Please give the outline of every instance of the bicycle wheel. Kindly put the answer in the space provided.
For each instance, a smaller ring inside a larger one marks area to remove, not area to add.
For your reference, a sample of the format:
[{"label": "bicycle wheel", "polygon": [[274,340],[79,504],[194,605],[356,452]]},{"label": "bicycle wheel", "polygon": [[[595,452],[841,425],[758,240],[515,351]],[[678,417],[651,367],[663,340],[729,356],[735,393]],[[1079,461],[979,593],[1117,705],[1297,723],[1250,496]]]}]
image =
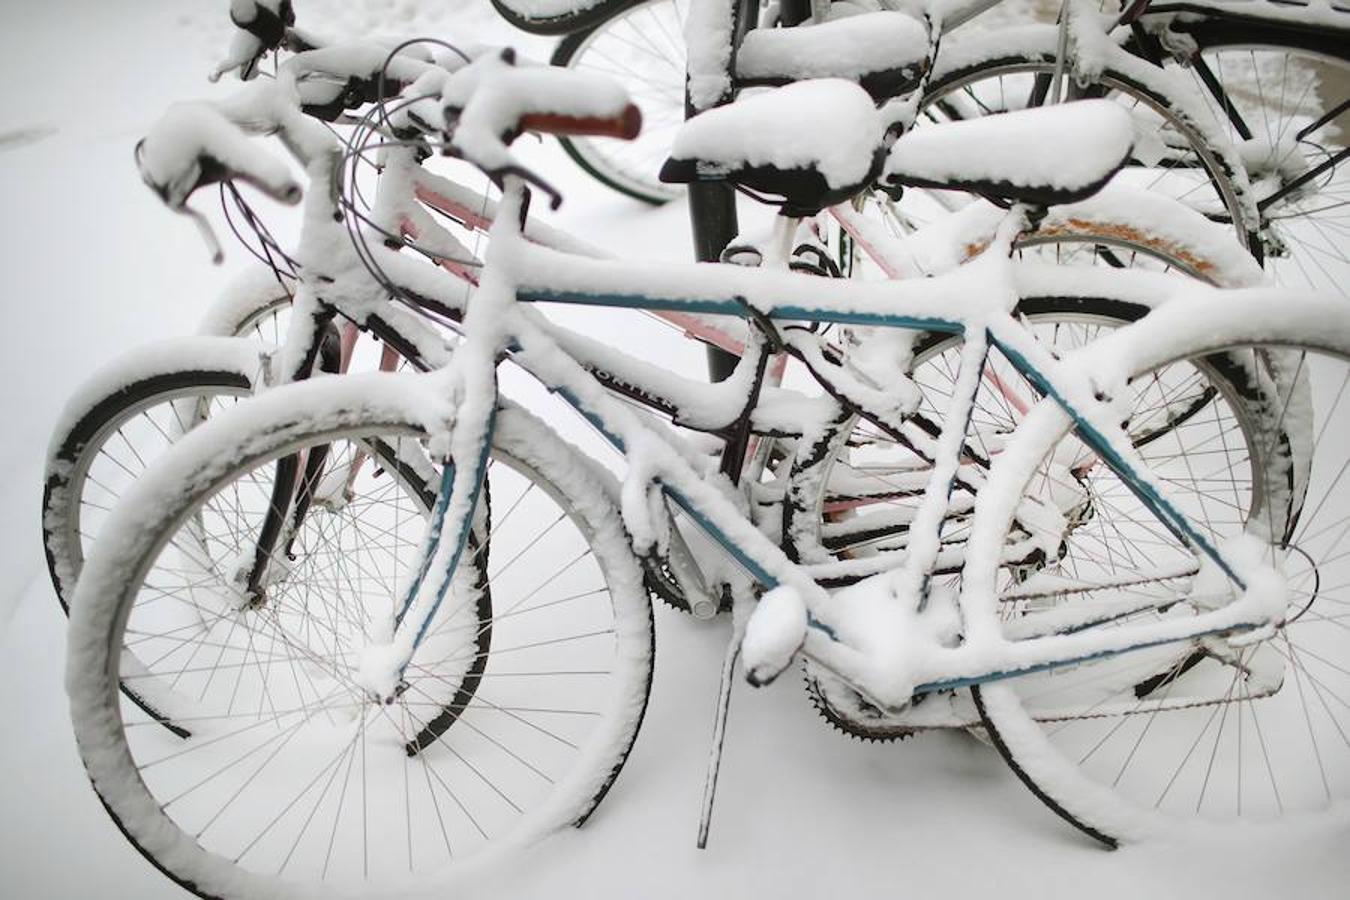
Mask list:
[{"label": "bicycle wheel", "polygon": [[[910,526],[927,484],[929,465],[919,445],[934,438],[955,390],[961,343],[947,335],[922,335],[913,346],[912,380],[922,396],[909,434],[894,434],[856,414],[842,421],[822,443],[797,462],[784,514],[784,540],[799,559],[825,564],[818,574],[830,580],[831,563],[905,552]],[[1050,242],[1017,251],[1023,260],[1041,264],[1026,267],[1042,296],[1024,296],[1016,310],[1034,335],[1059,355],[1087,345],[1106,332],[1142,318],[1151,307],[1136,299],[1111,298],[1121,283],[1096,278],[1105,294],[1093,295],[1082,262],[1134,270],[1139,289],[1149,285],[1156,294],[1175,282],[1174,278],[1158,278],[1152,270],[1241,284],[1261,275],[1253,260],[1225,238],[1206,256],[1194,239],[1180,243],[1191,248],[1173,262],[1163,251],[1173,245],[1163,218],[1145,228],[1077,213],[1065,214],[1066,229],[1051,228]],[[975,494],[991,461],[1040,394],[1019,372],[996,355],[990,357],[977,394],[971,424],[971,450],[942,535],[941,575],[957,588],[973,513]],[[870,739],[904,737],[913,732],[913,717],[892,718],[863,701],[854,691],[807,663],[807,687],[817,708],[836,726]],[[1186,396],[1177,396],[1167,418],[1139,423],[1131,435],[1136,445],[1150,443],[1207,407],[1214,389],[1197,381]],[[876,569],[871,566],[849,574],[840,567],[833,577],[842,585]],[[1042,269],[1042,265],[1067,259],[1080,265]]]},{"label": "bicycle wheel", "polygon": [[[1222,129],[1201,101],[1176,91],[1167,74],[1148,63],[1123,54],[1108,61],[1088,88],[1072,87],[1071,94],[1114,98],[1131,113],[1137,127],[1135,157],[1111,183],[1151,189],[1180,200],[1211,217],[1233,223],[1238,241],[1250,247],[1256,228],[1256,215],[1242,163],[1233,149],[1223,145]],[[1011,32],[956,39],[945,44],[926,94],[920,120],[939,122],[994,114],[1045,103],[1047,88],[1055,72],[1056,28],[1030,27]],[[932,217],[932,210],[920,209],[914,215]]]},{"label": "bicycle wheel", "polygon": [[1277,282],[1290,287],[1333,292],[1343,297],[1350,296],[1345,273],[1350,269],[1350,150],[1350,33],[1293,29],[1273,24],[1234,23],[1215,19],[1187,24],[1183,30],[1199,47],[1198,59],[1179,71],[1211,105],[1216,119],[1224,123],[1230,139],[1241,148],[1260,205],[1264,256]]},{"label": "bicycle wheel", "polygon": [[[1213,320],[1142,322],[1134,351],[1136,409],[1167,409],[1177,388],[1203,377],[1220,390],[1208,408],[1139,452],[1199,533],[1216,542],[1247,534],[1288,580],[1288,614],[1273,634],[1242,645],[1222,635],[1142,649],[976,689],[989,736],[1025,783],[1060,815],[1097,837],[1119,839],[1183,820],[1260,821],[1330,810],[1344,816],[1350,791],[1350,646],[1342,620],[1350,600],[1344,479],[1350,466],[1350,346],[1342,328],[1318,337],[1316,324],[1286,327],[1250,304],[1231,311],[1237,322],[1215,328]],[[1009,640],[1035,631],[1042,616],[1073,610],[1122,613],[1098,628],[1123,628],[1187,616],[1228,601],[1235,588],[1212,570],[1202,574],[1195,555],[1141,505],[1123,481],[1060,423],[1047,424],[1048,409],[1009,441],[993,501],[980,512],[1002,521],[1013,486],[1033,503],[1055,491],[1080,498],[1074,515],[1067,518],[1060,555],[1028,568],[985,563],[965,575],[999,599],[993,614]],[[1285,301],[1280,316],[1298,320],[1299,304]],[[971,545],[972,561],[988,548]]]},{"label": "bicycle wheel", "polygon": [[279,347],[286,337],[291,301],[296,285],[294,280],[288,276],[279,277],[269,269],[255,267],[242,274],[214,301],[203,316],[196,332],[201,335],[228,337],[245,337]]},{"label": "bicycle wheel", "polygon": [[56,596],[65,610],[90,545],[121,496],[172,443],[196,426],[248,396],[262,380],[263,345],[231,338],[187,338],[126,355],[91,378],[72,398],[51,440],[44,481],[42,525],[45,555]]},{"label": "bicycle wheel", "polygon": [[621,193],[648,203],[661,204],[684,194],[681,186],[662,183],[657,176],[684,116],[685,58],[684,21],[689,0],[647,0],[622,11],[587,30],[570,34],[557,45],[551,64],[604,75],[623,85],[642,112],[643,132],[635,141],[585,137],[561,137],[560,143],[571,158],[592,177]]},{"label": "bicycle wheel", "polygon": [[[293,284],[278,281],[274,273],[253,268],[235,280],[209,308],[197,331],[202,337],[160,344],[152,349],[134,351],[101,369],[75,392],[51,437],[44,479],[42,522],[44,551],[56,596],[65,611],[88,547],[120,495],[164,449],[196,425],[236,403],[263,382],[263,352],[284,340]],[[251,337],[266,343],[222,340],[234,337]]]},{"label": "bicycle wheel", "polygon": [[[1110,298],[1121,286],[1088,269],[1090,265],[1140,273],[1142,296],[1167,290],[1174,278],[1156,279],[1158,274],[1231,286],[1257,284],[1263,277],[1258,265],[1217,226],[1175,202],[1143,192],[1111,190],[1100,205],[1083,204],[1053,209],[1039,230],[1019,240],[1015,250],[1028,291],[1017,311],[1036,325],[1035,332],[1058,351],[1072,349],[1096,338],[1103,330],[1137,320],[1150,309],[1146,302]],[[809,457],[799,462],[791,499],[784,512],[784,541],[800,558],[817,562],[904,549],[908,523],[922,491],[926,464],[904,437],[887,433],[858,414],[841,422]],[[915,421],[933,437],[951,396],[960,352],[959,341],[943,335],[920,336],[913,347],[912,379],[923,397]],[[977,394],[973,425],[976,440],[995,443],[1011,432],[1037,391],[1018,374],[995,360]],[[1111,213],[1116,196],[1128,211],[1124,216]],[[977,448],[986,465],[994,445]],[[949,242],[970,252],[969,237]],[[896,489],[897,480],[910,486],[904,492]],[[992,233],[992,227],[971,231],[977,234]]]},{"label": "bicycle wheel", "polygon": [[[78,745],[95,788],[125,835],[161,870],[198,896],[397,896],[438,885],[456,863],[497,853],[588,816],[618,774],[640,724],[652,673],[651,611],[618,517],[591,472],[535,420],[509,407],[498,416],[477,544],[405,675],[406,689],[386,707],[355,684],[363,647],[388,638],[406,567],[416,558],[431,482],[415,400],[419,385],[403,376],[372,375],[297,384],[273,391],[189,434],[126,498],[88,562],[73,603],[69,682]],[[358,453],[372,455],[356,474],[356,498],[345,510],[307,515],[259,605],[244,604],[227,574],[189,565],[201,541],[237,547],[245,558],[268,506],[275,459],[322,449],[347,480]],[[123,646],[134,641],[152,679],[183,697],[192,737],[176,740],[117,696]]]}]

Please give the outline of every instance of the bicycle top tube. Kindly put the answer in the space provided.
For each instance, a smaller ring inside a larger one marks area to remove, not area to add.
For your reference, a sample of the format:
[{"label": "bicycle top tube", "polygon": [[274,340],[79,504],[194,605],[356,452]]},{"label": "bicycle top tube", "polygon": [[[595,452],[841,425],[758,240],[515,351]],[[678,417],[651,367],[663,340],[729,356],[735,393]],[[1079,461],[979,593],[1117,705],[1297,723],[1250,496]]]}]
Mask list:
[{"label": "bicycle top tube", "polygon": [[986,313],[998,299],[1000,282],[981,266],[969,266],[935,278],[871,282],[823,278],[807,274],[718,263],[662,263],[583,259],[527,244],[511,266],[518,299],[527,302],[547,302],[744,317],[752,310],[774,321],[803,321],[863,326],[895,327],[958,334],[965,330],[967,322]]}]

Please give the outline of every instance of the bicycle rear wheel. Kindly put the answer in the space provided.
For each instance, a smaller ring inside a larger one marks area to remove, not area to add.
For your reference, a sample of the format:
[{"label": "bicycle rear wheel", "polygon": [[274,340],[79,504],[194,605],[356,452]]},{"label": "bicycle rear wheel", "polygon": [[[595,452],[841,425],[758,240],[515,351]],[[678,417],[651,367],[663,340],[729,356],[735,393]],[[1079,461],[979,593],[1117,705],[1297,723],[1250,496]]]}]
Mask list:
[{"label": "bicycle rear wheel", "polygon": [[[1087,88],[1071,88],[1084,96],[1103,96],[1117,101],[1134,119],[1137,133],[1135,155],[1113,183],[1154,190],[1179,200],[1213,218],[1233,224],[1236,238],[1246,246],[1255,239],[1256,214],[1241,161],[1232,149],[1222,146],[1222,127],[1199,100],[1178,91],[1166,74],[1147,62],[1123,55],[1110,60]],[[920,121],[939,122],[991,115],[1046,103],[1049,84],[1056,71],[1056,28],[1023,28],[1012,34],[978,35],[971,39],[958,38],[945,44],[926,94]],[[930,209],[917,209],[915,216],[933,215]]]},{"label": "bicycle rear wheel", "polygon": [[1279,283],[1294,288],[1331,291],[1343,297],[1350,296],[1350,138],[1350,32],[1293,29],[1274,23],[1257,24],[1208,19],[1186,24],[1180,29],[1198,44],[1198,56],[1178,74],[1194,82],[1196,94],[1205,98],[1235,144],[1240,147],[1259,201],[1265,262]]},{"label": "bicycle rear wheel", "polygon": [[570,34],[557,45],[550,64],[601,74],[622,83],[642,112],[643,126],[641,135],[633,141],[587,137],[561,137],[560,145],[579,166],[598,181],[622,193],[651,204],[661,204],[683,195],[683,187],[662,183],[657,175],[668,154],[676,131],[684,121],[685,53],[684,21],[689,0],[647,0],[620,12],[587,30]]},{"label": "bicycle rear wheel", "polygon": [[[1309,327],[1285,328],[1266,322],[1211,338],[1194,322],[1183,336],[1141,329],[1135,390],[1152,410],[1170,409],[1176,390],[1202,376],[1222,391],[1206,409],[1139,452],[1151,470],[1171,488],[1171,500],[1209,540],[1258,539],[1265,562],[1283,571],[1288,585],[1288,614],[1274,633],[1248,644],[1230,643],[1224,635],[1147,648],[983,686],[975,692],[990,737],[1026,784],[1057,813],[1095,836],[1119,839],[1186,820],[1265,821],[1326,810],[1345,815],[1350,794],[1350,646],[1342,620],[1349,605],[1350,509],[1343,499],[1350,449],[1350,345],[1327,338],[1311,350]],[[994,614],[1008,640],[1038,632],[1049,614],[1121,612],[1096,628],[1122,628],[1189,616],[1225,602],[1235,588],[1213,572],[1201,573],[1196,554],[1147,512],[1119,477],[1061,425],[1051,428],[1043,417],[1011,438],[1004,468],[991,475],[990,489],[1001,493],[980,514],[1003,517],[1011,487],[1034,499],[1048,489],[1082,498],[1067,518],[1060,554],[1034,566],[967,566],[973,597],[986,588],[1000,599]],[[1281,315],[1298,318],[1298,304],[1284,304]],[[986,548],[971,546],[971,560]]]},{"label": "bicycle rear wheel", "polygon": [[[357,685],[363,647],[385,640],[432,499],[420,422],[407,397],[417,386],[396,376],[350,376],[343,385],[304,383],[273,392],[191,434],[128,495],[87,564],[73,609],[69,684],[78,743],[92,782],[122,831],[161,871],[198,896],[395,896],[437,884],[468,858],[503,853],[549,831],[585,820],[612,783],[636,737],[651,682],[651,608],[616,515],[586,469],[534,420],[512,408],[499,414],[478,543],[405,675],[406,689],[387,707]],[[192,563],[202,542],[251,548],[269,502],[274,459],[320,450],[349,476],[356,454],[369,454],[357,480],[383,482],[387,503],[359,502],[347,517],[316,510],[271,572],[262,603],[243,603],[227,572]],[[118,699],[121,647],[135,640],[150,679],[179,695],[191,735],[179,741]]]}]

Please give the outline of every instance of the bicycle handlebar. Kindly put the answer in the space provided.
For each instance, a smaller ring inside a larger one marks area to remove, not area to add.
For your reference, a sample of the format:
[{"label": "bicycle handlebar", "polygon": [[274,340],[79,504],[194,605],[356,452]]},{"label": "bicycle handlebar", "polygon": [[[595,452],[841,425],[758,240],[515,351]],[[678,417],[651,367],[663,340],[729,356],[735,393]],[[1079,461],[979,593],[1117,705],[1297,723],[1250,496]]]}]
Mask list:
[{"label": "bicycle handlebar", "polygon": [[517,66],[514,52],[507,50],[482,56],[449,77],[440,96],[446,128],[445,153],[468,160],[498,182],[506,175],[520,176],[548,193],[553,209],[561,203],[561,194],[515,159],[508,146],[524,131],[564,135],[588,135],[632,139],[641,131],[641,112],[631,101],[625,89],[608,78],[555,67]]},{"label": "bicycle handlebar", "polygon": [[244,129],[208,103],[181,103],[171,108],[136,146],[135,155],[142,178],[170,208],[182,211],[189,196],[199,187],[233,178],[244,180],[279,202],[293,205],[301,200],[302,190],[286,166],[270,154],[255,146]]},{"label": "bicycle handlebar", "polygon": [[605,117],[580,117],[551,113],[533,113],[522,116],[520,120],[520,130],[529,132],[571,136],[598,136],[629,140],[636,138],[641,131],[642,119],[640,111],[635,105],[630,103],[617,116]]},{"label": "bicycle handlebar", "polygon": [[[136,146],[136,159],[142,178],[172,210],[192,217],[219,261],[222,252],[205,218],[186,205],[198,187],[239,178],[281,203],[298,204],[303,192],[284,162],[250,140],[250,135],[279,133],[287,148],[307,167],[338,150],[336,139],[314,118],[329,118],[362,103],[412,93],[412,101],[395,108],[385,122],[398,134],[400,121],[416,133],[445,129],[445,153],[462,157],[499,182],[507,175],[517,175],[545,190],[556,209],[562,195],[515,160],[508,146],[523,130],[562,135],[590,135],[632,139],[641,129],[641,114],[623,89],[604,78],[551,67],[517,67],[512,50],[484,54],[464,64],[403,53],[410,42],[392,47],[376,40],[302,51],[279,68],[276,79],[251,82],[243,92],[222,103],[180,103],[171,108]],[[418,118],[418,106],[438,99],[441,106]]]},{"label": "bicycle handlebar", "polygon": [[237,69],[242,80],[252,79],[262,58],[269,52],[277,49],[285,41],[288,31],[295,21],[291,0],[230,0],[230,18],[236,28],[227,57],[213,73],[212,81],[230,70]]}]

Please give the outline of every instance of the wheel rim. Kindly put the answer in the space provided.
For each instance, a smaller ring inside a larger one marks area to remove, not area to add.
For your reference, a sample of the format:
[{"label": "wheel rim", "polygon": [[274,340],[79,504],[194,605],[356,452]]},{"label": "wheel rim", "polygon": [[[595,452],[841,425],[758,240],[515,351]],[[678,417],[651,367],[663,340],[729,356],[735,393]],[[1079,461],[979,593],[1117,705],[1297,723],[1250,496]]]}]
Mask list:
[{"label": "wheel rim", "polygon": [[64,606],[81,569],[88,548],[122,494],[170,446],[186,432],[236,404],[250,392],[241,376],[235,383],[208,384],[162,391],[122,409],[85,440],[56,498],[49,497],[47,516],[57,515],[57,527],[43,530],[49,557],[61,571],[54,580],[59,598]]},{"label": "wheel rim", "polygon": [[673,142],[675,132],[684,121],[684,94],[686,51],[683,32],[688,0],[649,0],[610,19],[587,34],[569,56],[567,66],[582,71],[591,71],[616,80],[626,87],[643,116],[643,133],[633,141],[602,138],[567,138],[563,143],[586,169],[610,186],[649,202],[661,203],[683,195],[682,187],[662,183],[657,176]]},{"label": "wheel rim", "polygon": [[[388,708],[368,700],[355,683],[356,651],[389,624],[401,574],[415,553],[429,501],[418,435],[389,428],[355,442],[333,440],[328,471],[340,473],[357,448],[376,450],[381,465],[360,468],[353,499],[315,510],[295,542],[296,559],[258,610],[209,612],[209,590],[229,594],[203,571],[230,558],[270,499],[269,465],[258,463],[194,509],[172,540],[156,552],[114,638],[136,640],[139,663],[121,671],[175,693],[179,725],[196,731],[188,741],[177,740],[123,702],[121,736],[150,798],[198,845],[261,877],[278,876],[338,888],[356,882],[375,895],[481,850],[558,805],[557,793],[570,793],[572,814],[606,785],[573,774],[605,733],[616,692],[608,675],[619,666],[606,573],[589,546],[581,518],[525,464],[505,454],[495,454],[488,472],[487,568],[495,616],[487,618],[471,579],[460,578],[407,672],[408,689]],[[454,721],[434,743],[410,754],[408,744],[433,716],[454,709]],[[191,589],[192,599],[169,609],[175,585]],[[471,663],[486,653],[487,665],[474,674]]]},{"label": "wheel rim", "polygon": [[[1083,816],[1090,821],[1113,802],[1121,810],[1218,821],[1264,820],[1340,807],[1350,795],[1350,640],[1346,640],[1345,618],[1350,607],[1350,508],[1342,498],[1350,464],[1350,371],[1343,360],[1295,354],[1282,362],[1286,372],[1308,377],[1317,424],[1284,427],[1300,419],[1300,388],[1276,388],[1272,405],[1256,411],[1232,393],[1221,398],[1232,414],[1226,421],[1201,414],[1175,431],[1210,431],[1210,440],[1190,438],[1191,460],[1168,459],[1168,438],[1140,450],[1173,490],[1173,500],[1216,537],[1231,536],[1246,527],[1282,535],[1264,556],[1286,573],[1290,594],[1285,622],[1272,637],[1243,648],[1218,640],[1169,645],[1008,682],[1017,702],[992,716],[995,729],[1016,735],[1034,720],[1054,753],[1019,757],[1045,769],[1031,777],[1076,792],[1079,798],[1111,792],[1115,799]],[[1182,575],[1145,584],[1138,574],[1141,561],[1158,572],[1193,557],[1151,519],[1144,543],[1132,548],[1122,530],[1111,534],[1111,559],[1087,526],[1069,537],[1066,555],[1030,574],[1002,570],[1005,628],[1027,629],[1040,611],[1104,602],[1105,592],[1078,590],[1071,581],[1116,585],[1146,601],[1197,598],[1119,620],[1118,626],[1190,615],[1206,603],[1222,602],[1224,581],[1200,583]],[[1288,467],[1249,461],[1267,444],[1273,421],[1312,463],[1300,514],[1290,515]],[[1270,365],[1248,349],[1231,355],[1248,367]],[[1179,490],[1178,471],[1191,481],[1191,491]],[[1115,479],[1105,467],[1098,467],[1102,480]],[[1030,480],[1048,477],[1043,465]],[[1078,770],[1064,781],[1065,766]]]},{"label": "wheel rim", "polygon": [[[1320,127],[1300,137],[1301,132],[1350,96],[1350,61],[1316,51],[1243,42],[1205,48],[1201,55],[1239,116],[1252,132],[1254,140],[1245,143],[1235,121],[1190,68],[1186,70],[1233,142],[1242,145],[1258,200],[1269,196],[1300,174],[1343,153],[1350,144],[1350,109],[1344,110]],[[1282,285],[1350,296],[1346,275],[1350,268],[1346,242],[1350,239],[1350,159],[1343,158],[1297,193],[1275,201],[1263,210],[1266,267]]]},{"label": "wheel rim", "polygon": [[236,336],[253,338],[264,342],[271,346],[279,347],[284,344],[289,325],[292,301],[290,296],[281,296],[266,305],[250,311],[248,315],[235,324],[232,334]]}]

